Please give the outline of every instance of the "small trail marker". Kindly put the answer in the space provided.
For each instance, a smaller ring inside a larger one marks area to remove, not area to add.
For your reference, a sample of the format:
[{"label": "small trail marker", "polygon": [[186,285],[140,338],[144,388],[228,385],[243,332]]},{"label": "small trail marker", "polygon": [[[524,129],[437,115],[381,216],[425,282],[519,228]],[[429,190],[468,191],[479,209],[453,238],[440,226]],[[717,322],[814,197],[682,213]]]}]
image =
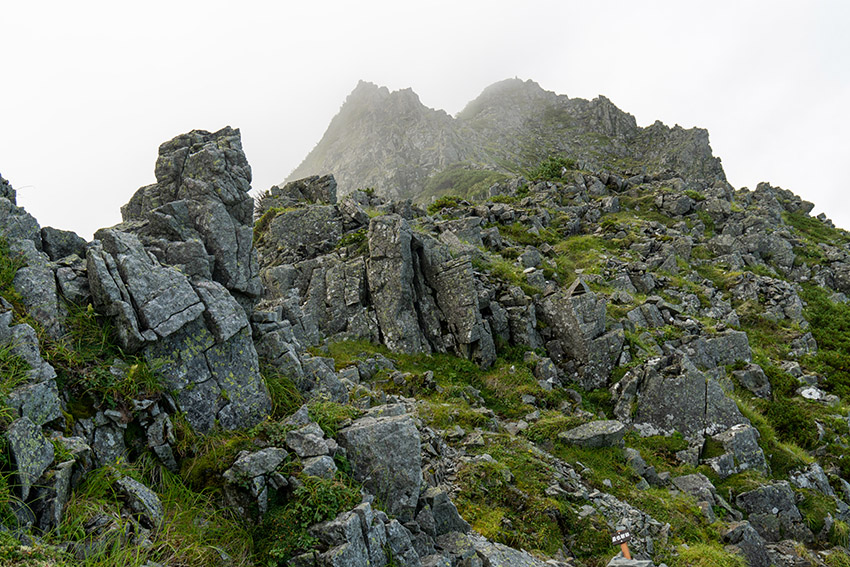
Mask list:
[{"label": "small trail marker", "polygon": [[623,557],[630,560],[631,558],[630,552],[628,547],[627,542],[630,541],[631,536],[630,532],[626,529],[621,529],[612,534],[612,543],[616,545],[619,544],[621,548]]}]

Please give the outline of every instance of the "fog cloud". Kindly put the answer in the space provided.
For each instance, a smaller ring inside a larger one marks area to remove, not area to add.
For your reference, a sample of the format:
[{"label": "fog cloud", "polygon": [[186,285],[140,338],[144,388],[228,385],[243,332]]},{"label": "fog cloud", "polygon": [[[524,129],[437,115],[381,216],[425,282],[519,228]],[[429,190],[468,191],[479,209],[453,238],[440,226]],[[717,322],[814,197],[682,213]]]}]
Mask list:
[{"label": "fog cloud", "polygon": [[240,3],[209,1],[123,3],[105,2],[10,3],[3,10],[0,91],[0,172],[19,189],[19,200],[42,224],[73,230],[88,238],[96,228],[120,221],[119,209],[138,187],[152,182],[158,144],[192,128],[214,130],[229,125],[241,128],[245,150],[254,172],[254,189],[264,189],[283,180],[309,152],[359,78],[395,89],[413,87],[425,105],[456,113],[490,83],[513,76],[537,81],[543,88],[573,97],[592,98],[602,93],[645,126],[655,121],[708,128],[714,153],[722,158],[730,182],[738,188],[766,180],[802,195],[842,226],[850,228],[850,213],[842,168],[849,160],[850,40],[842,28],[850,19],[850,5],[843,2],[589,2],[386,2]]}]

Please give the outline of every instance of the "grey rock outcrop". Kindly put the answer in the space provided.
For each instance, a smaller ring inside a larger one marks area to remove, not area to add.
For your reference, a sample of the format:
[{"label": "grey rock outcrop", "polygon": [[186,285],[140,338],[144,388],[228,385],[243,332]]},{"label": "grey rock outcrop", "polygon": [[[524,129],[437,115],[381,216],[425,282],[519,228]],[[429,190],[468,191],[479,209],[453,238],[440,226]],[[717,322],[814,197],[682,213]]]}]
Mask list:
[{"label": "grey rock outcrop", "polygon": [[421,482],[421,465],[420,436],[412,418],[407,414],[374,417],[368,416],[357,420],[350,426],[340,431],[338,436],[339,444],[346,449],[356,479],[364,484],[365,488],[385,502],[389,512],[404,521],[412,519],[418,501]]},{"label": "grey rock outcrop", "polygon": [[722,533],[722,540],[728,544],[726,549],[734,552],[744,557],[750,567],[768,567],[772,564],[766,548],[766,542],[752,526],[748,521],[741,521],[730,524],[728,528]]},{"label": "grey rock outcrop", "polygon": [[18,269],[12,282],[16,290],[21,296],[28,313],[44,328],[49,336],[54,339],[60,339],[67,331],[64,321],[66,314],[64,304],[60,301],[53,269],[48,256],[36,248],[36,244],[31,239],[17,239],[10,242],[11,252],[20,254],[26,262],[25,266]]},{"label": "grey rock outcrop", "polygon": [[767,473],[769,469],[764,453],[758,443],[759,435],[758,431],[750,425],[741,423],[733,426],[727,430],[713,436],[712,439],[723,447],[726,452],[721,456],[706,460],[706,462],[721,478],[725,478],[733,474],[751,469],[763,473]]},{"label": "grey rock outcrop", "polygon": [[749,521],[759,534],[767,541],[774,542],[787,538],[809,543],[814,540],[814,536],[806,525],[795,502],[794,494],[787,481],[783,481],[768,485],[740,494],[736,499],[736,504],[747,512]]},{"label": "grey rock outcrop", "polygon": [[36,219],[16,204],[16,192],[7,180],[0,176],[0,234],[9,242],[19,240],[31,240],[38,251],[42,250],[41,229]]},{"label": "grey rock outcrop", "polygon": [[71,255],[75,255],[79,257],[85,257],[85,250],[87,242],[75,233],[71,231],[62,230],[49,227],[43,227],[41,231],[42,244],[44,253],[47,254],[51,261],[56,261]]},{"label": "grey rock outcrop", "polygon": [[619,419],[629,422],[643,435],[671,434],[677,431],[688,439],[700,439],[704,436],[719,433],[739,424],[749,424],[732,399],[727,396],[718,381],[701,372],[685,357],[661,357],[650,361],[627,374],[613,389],[615,400],[615,413]]},{"label": "grey rock outcrop", "polygon": [[477,535],[473,535],[469,538],[478,556],[486,567],[549,567],[553,563],[548,563],[536,558],[530,554],[524,551],[520,551],[507,546],[489,541],[482,537]]},{"label": "grey rock outcrop", "polygon": [[624,424],[615,420],[600,420],[598,421],[592,421],[559,434],[558,438],[570,444],[582,447],[594,448],[623,446],[623,437],[626,430]]},{"label": "grey rock outcrop", "polygon": [[29,495],[31,488],[53,461],[54,457],[54,447],[45,437],[40,428],[26,417],[22,417],[11,424],[5,434],[11,456],[15,464],[21,500],[26,501]]},{"label": "grey rock outcrop", "polygon": [[333,175],[320,176],[316,175],[272,187],[266,192],[260,195],[256,205],[256,216],[260,217],[272,208],[281,208],[292,207],[304,202],[319,204],[333,205],[337,204],[337,184]]},{"label": "grey rock outcrop", "polygon": [[[269,322],[255,325],[255,334],[264,355],[282,369],[287,368],[300,377],[306,373],[301,352],[306,345],[316,344],[323,338],[368,339],[405,352],[450,352],[488,367],[495,359],[495,341],[481,301],[482,290],[468,255],[453,259],[448,247],[432,236],[413,231],[407,219],[394,213],[376,217],[369,222],[369,231],[362,235],[368,246],[368,256],[348,256],[344,250],[319,255],[319,249],[299,256],[300,260],[292,264],[276,264],[279,254],[268,256],[262,247],[263,278],[269,288],[268,299],[260,306],[263,311],[272,313]],[[271,231],[260,237],[271,248],[286,243]],[[309,205],[298,209],[303,217],[317,206]]]},{"label": "grey rock outcrop", "polygon": [[334,519],[311,527],[309,532],[319,540],[319,553],[307,555],[308,564],[326,567],[351,567],[365,565],[383,567],[388,564],[388,549],[395,564],[401,567],[421,567],[420,558],[411,541],[410,532],[395,519],[391,520],[382,512],[376,512],[367,502],[358,506],[353,510],[342,513]]},{"label": "grey rock outcrop", "polygon": [[[584,389],[592,389],[607,385],[614,365],[620,355],[624,341],[623,329],[606,332],[606,301],[590,291],[577,295],[569,295],[565,293],[556,293],[545,298],[542,303],[542,317],[552,329],[554,335],[553,340],[546,345],[550,355],[557,364],[564,366],[571,361],[577,365],[577,381]],[[557,352],[559,356],[551,356]]]},{"label": "grey rock outcrop", "polygon": [[94,307],[114,321],[121,347],[130,352],[141,351],[162,376],[162,380],[193,427],[202,432],[209,431],[217,420],[226,429],[249,426],[266,416],[271,406],[258,366],[257,356],[247,316],[261,290],[256,255],[251,243],[253,203],[249,193],[251,173],[240,144],[239,131],[227,128],[215,133],[194,131],[162,144],[156,168],[157,184],[141,188],[122,210],[125,223],[96,232],[96,240],[87,248],[87,271]]},{"label": "grey rock outcrop", "polygon": [[125,476],[118,479],[115,483],[117,490],[126,503],[127,507],[132,514],[140,518],[143,523],[149,527],[158,527],[164,518],[164,511],[162,503],[156,493],[143,484],[130,477]]},{"label": "grey rock outcrop", "polygon": [[176,137],[160,146],[155,170],[158,183],[140,188],[121,210],[125,222],[140,222],[137,231],[154,254],[169,265],[182,266],[188,276],[207,276],[222,284],[242,305],[249,306],[261,293],[256,253],[252,245],[253,200],[250,195],[251,169],[242,149],[240,131],[227,127],[214,133],[197,130]]}]

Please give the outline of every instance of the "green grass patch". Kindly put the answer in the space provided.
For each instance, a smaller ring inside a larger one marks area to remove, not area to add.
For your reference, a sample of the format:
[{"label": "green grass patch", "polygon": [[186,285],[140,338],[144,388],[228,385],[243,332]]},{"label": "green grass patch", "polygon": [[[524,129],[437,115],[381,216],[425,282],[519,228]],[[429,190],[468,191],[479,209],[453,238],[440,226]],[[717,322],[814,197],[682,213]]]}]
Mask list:
[{"label": "green grass patch", "polygon": [[850,234],[846,231],[836,228],[830,226],[816,218],[803,213],[793,213],[785,211],[781,214],[784,222],[795,229],[802,236],[816,243],[821,243],[838,246],[850,243]]},{"label": "green grass patch", "polygon": [[540,229],[539,234],[535,234],[530,231],[530,227],[520,222],[515,222],[508,225],[501,224],[497,225],[499,232],[502,237],[522,246],[539,246],[544,243],[555,244],[560,241],[562,237],[554,230],[547,228]]},{"label": "green grass patch", "polygon": [[637,449],[647,464],[655,467],[658,472],[674,470],[679,474],[688,474],[694,471],[684,471],[675,453],[688,448],[688,442],[678,431],[671,436],[655,436],[643,437],[631,431],[625,438],[626,446]]},{"label": "green grass patch", "polygon": [[[540,387],[529,366],[522,359],[527,349],[523,347],[514,347],[502,350],[496,362],[489,369],[482,369],[471,361],[447,354],[416,354],[390,353],[386,348],[363,341],[343,341],[326,345],[324,355],[334,357],[336,368],[343,368],[379,353],[391,359],[399,371],[411,375],[404,386],[398,386],[388,379],[385,372],[379,373],[375,380],[389,393],[399,393],[436,403],[459,404],[471,407],[470,402],[475,401],[469,390],[469,386],[478,391],[487,408],[506,418],[516,419],[535,409],[522,402],[522,396],[528,394],[537,397],[539,406],[553,408],[557,407],[566,395],[563,391],[549,392]],[[422,386],[424,373],[431,371],[438,388],[427,390]]]},{"label": "green grass patch", "polygon": [[[246,564],[250,557],[251,539],[241,520],[236,519],[229,511],[217,508],[209,494],[190,491],[178,476],[146,458],[133,465],[109,466],[90,471],[69,501],[59,534],[50,534],[49,539],[57,539],[56,543],[67,541],[83,543],[88,541],[87,524],[98,516],[107,516],[115,529],[111,538],[107,537],[102,544],[92,547],[85,560],[72,564],[91,567],[113,565],[143,566],[150,561],[171,565],[217,565],[223,553],[228,554],[234,564]],[[164,518],[161,524],[154,527],[149,536],[150,545],[129,545],[119,534],[125,530],[133,530],[130,520],[120,514],[122,506],[114,484],[117,479],[125,475],[134,478],[155,491],[163,504]]]},{"label": "green grass patch", "polygon": [[486,447],[480,450],[492,456],[494,461],[486,461],[464,464],[458,472],[458,483],[461,489],[455,501],[462,516],[481,534],[495,541],[511,546],[549,555],[553,554],[562,546],[564,536],[559,519],[564,517],[567,511],[566,503],[545,496],[545,490],[551,482],[552,468],[532,452],[523,440],[502,435],[486,436]]},{"label": "green grass patch", "polygon": [[715,230],[715,224],[714,220],[711,215],[704,211],[697,211],[696,214],[699,219],[705,227],[704,234],[704,238],[710,238],[714,236]]},{"label": "green grass patch", "polygon": [[564,156],[551,156],[541,162],[534,168],[524,172],[524,176],[529,179],[535,181],[551,181],[556,182],[564,180],[568,173],[576,170],[576,164],[575,160]]},{"label": "green grass patch", "polygon": [[688,189],[682,192],[689,197],[695,201],[700,202],[705,200],[707,198],[703,194],[695,190]]},{"label": "green grass patch", "polygon": [[677,555],[665,558],[665,562],[671,567],[747,567],[747,563],[744,557],[728,551],[718,542],[706,542],[702,543],[695,543],[679,547]]},{"label": "green grass patch", "polygon": [[13,420],[12,410],[7,405],[7,399],[10,393],[18,386],[27,381],[28,375],[30,368],[26,361],[13,352],[12,344],[0,346],[0,430],[4,430]]},{"label": "green grass patch", "polygon": [[431,176],[426,182],[422,194],[417,200],[424,201],[429,200],[433,197],[440,197],[449,194],[462,196],[467,199],[472,199],[486,196],[488,190],[492,185],[508,178],[507,174],[488,170],[475,169],[463,164],[457,164]]},{"label": "green grass patch", "polygon": [[177,414],[172,417],[176,440],[174,448],[180,459],[180,477],[187,486],[196,491],[200,491],[208,489],[214,492],[221,489],[220,475],[230,467],[240,450],[251,450],[253,447],[250,436],[244,432],[215,430],[205,435],[196,434],[182,414]]},{"label": "green grass patch", "polygon": [[[86,307],[67,304],[68,316],[65,322],[70,331],[69,335],[58,342],[43,336],[39,338],[42,344],[42,355],[56,370],[59,389],[67,389],[77,398],[85,400],[97,406],[115,407],[130,399],[155,398],[162,392],[162,385],[156,372],[155,365],[139,357],[125,355],[118,346],[110,320],[97,314],[90,304]],[[111,369],[116,359],[121,370],[114,373]]]},{"label": "green grass patch", "polygon": [[253,233],[253,240],[254,244],[257,244],[265,233],[272,220],[280,214],[287,211],[288,209],[280,207],[271,207],[265,211],[261,217],[254,222]]},{"label": "green grass patch", "polygon": [[26,266],[26,260],[22,255],[11,251],[5,238],[0,237],[0,295],[12,304],[17,316],[22,317],[25,315],[25,310],[22,297],[13,286],[13,282],[15,275],[19,269]]},{"label": "green grass patch", "polygon": [[286,502],[272,507],[254,533],[255,549],[255,558],[258,563],[270,567],[287,565],[289,559],[314,547],[318,542],[307,530],[313,524],[333,519],[340,513],[350,509],[360,503],[361,499],[359,487],[349,479],[339,475],[332,480],[302,475],[297,479],[301,482]]},{"label": "green grass patch", "polygon": [[449,209],[449,210],[457,208],[461,206],[465,203],[465,199],[458,195],[443,195],[427,206],[427,211],[429,215],[434,215],[439,213],[445,209]]},{"label": "green grass patch", "polygon": [[807,303],[803,314],[810,324],[810,329],[818,345],[818,352],[806,358],[805,363],[808,367],[826,378],[826,388],[846,400],[850,394],[850,305],[832,302],[828,291],[824,288],[812,285],[804,285],[801,297]]},{"label": "green grass patch", "polygon": [[354,255],[364,255],[368,254],[368,240],[367,235],[368,227],[362,227],[362,228],[349,232],[342,236],[336,246],[337,249],[350,248]]},{"label": "green grass patch", "polygon": [[314,421],[321,427],[327,437],[331,438],[335,437],[339,430],[347,421],[357,417],[360,411],[351,406],[329,401],[320,401],[312,401],[308,406],[309,416]]},{"label": "green grass patch", "polygon": [[824,528],[827,515],[831,514],[836,516],[836,505],[834,499],[815,490],[805,489],[798,489],[803,498],[798,501],[798,507],[806,524],[817,536]]},{"label": "green grass patch", "polygon": [[792,470],[809,464],[814,461],[806,452],[792,441],[782,441],[773,426],[758,407],[759,401],[752,398],[748,399],[740,394],[734,397],[739,409],[758,431],[760,435],[759,443],[763,450],[771,469],[772,477],[780,479],[787,478],[788,473]]},{"label": "green grass patch", "polygon": [[564,238],[554,246],[556,254],[555,260],[556,266],[556,271],[564,283],[569,283],[574,279],[576,270],[580,269],[587,273],[598,272],[601,268],[603,261],[602,257],[620,249],[622,243],[616,239],[606,239],[591,235],[581,235]]},{"label": "green grass patch", "polygon": [[544,445],[550,445],[557,437],[559,433],[569,430],[586,422],[588,420],[570,415],[565,415],[559,411],[553,410],[542,413],[540,419],[531,424],[524,434],[526,438],[537,444]]},{"label": "green grass patch", "polygon": [[303,397],[297,388],[293,380],[288,376],[275,367],[261,360],[260,363],[260,371],[265,381],[272,404],[272,409],[270,417],[275,420],[281,419],[287,417],[295,412],[303,403]]}]

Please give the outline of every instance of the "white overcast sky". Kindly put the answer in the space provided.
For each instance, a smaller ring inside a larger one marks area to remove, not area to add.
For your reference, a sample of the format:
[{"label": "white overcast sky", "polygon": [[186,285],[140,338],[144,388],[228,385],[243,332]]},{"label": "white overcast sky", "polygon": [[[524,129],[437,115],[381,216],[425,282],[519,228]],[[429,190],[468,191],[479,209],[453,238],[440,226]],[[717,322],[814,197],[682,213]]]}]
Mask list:
[{"label": "white overcast sky", "polygon": [[850,197],[847,193],[850,154],[850,1],[809,1],[534,1],[322,2],[221,1],[63,2],[4,1],[0,12],[0,171],[18,190],[18,201],[44,225],[73,230],[89,239],[95,229],[120,222],[120,208],[138,187],[155,181],[153,173],[158,144],[191,129],[241,128],[244,148],[254,171],[254,189],[264,189],[283,180],[311,150],[359,78],[395,89],[412,87],[425,105],[455,114],[491,83],[514,76],[537,81],[543,88],[573,97],[592,98],[602,93],[645,126],[655,121],[708,128],[713,152],[722,158],[728,178],[735,188],[767,181],[799,193],[844,228],[850,228]]}]

